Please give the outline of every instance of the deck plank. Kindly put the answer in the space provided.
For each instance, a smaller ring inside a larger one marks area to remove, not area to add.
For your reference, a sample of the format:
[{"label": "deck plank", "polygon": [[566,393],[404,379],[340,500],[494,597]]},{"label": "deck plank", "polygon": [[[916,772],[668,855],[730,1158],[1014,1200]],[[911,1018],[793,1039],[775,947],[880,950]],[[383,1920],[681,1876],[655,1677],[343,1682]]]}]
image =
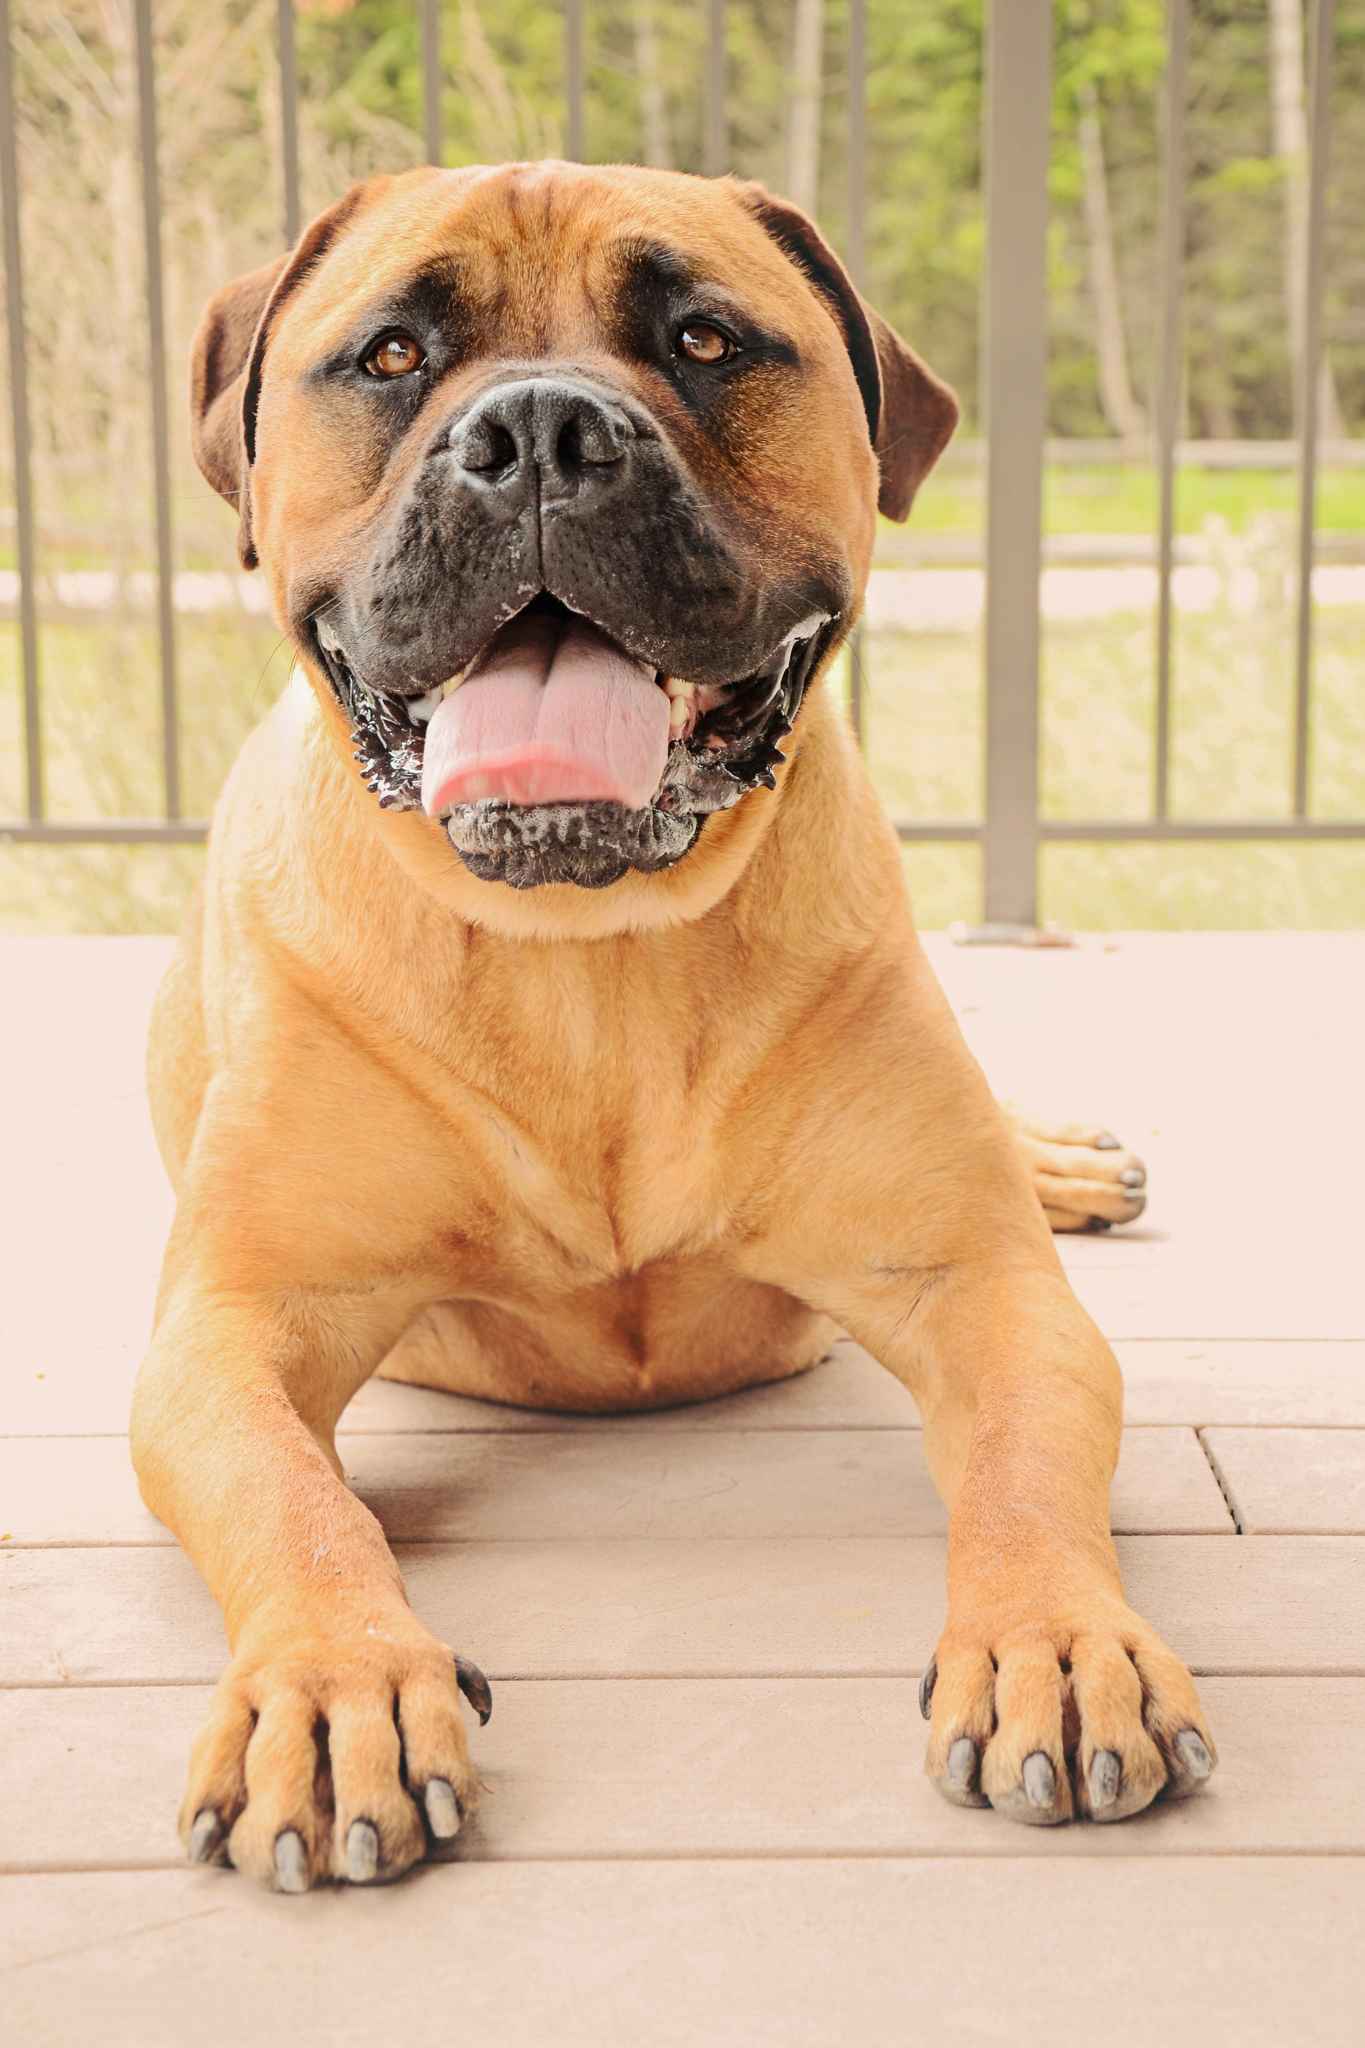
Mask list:
[{"label": "deck plank", "polygon": [[[400,1545],[399,1553],[414,1608],[440,1636],[474,1657],[493,1676],[905,1675],[921,1669],[940,1631],[944,1606],[945,1545],[940,1537],[787,1539],[605,1540]],[[1365,1674],[1365,1538],[1132,1536],[1118,1541],[1129,1599],[1197,1670],[1210,1673]],[[215,1679],[224,1663],[221,1619],[187,1559],[175,1548],[0,1550],[0,1685],[61,1682],[174,1683]]]},{"label": "deck plank", "polygon": [[1242,1527],[1249,1533],[1365,1532],[1365,1430],[1292,1428],[1233,1429],[1217,1428],[1205,1431],[1205,1438]]},{"label": "deck plank", "polygon": [[[915,1431],[739,1432],[636,1431],[623,1442],[608,1423],[595,1429],[573,1434],[473,1435],[348,1435],[340,1446],[346,1478],[397,1540],[647,1537],[894,1536],[939,1533],[947,1524]],[[165,1544],[174,1540],[142,1504],[124,1440],[105,1437],[0,1441],[0,1500],[13,1544]],[[1159,1429],[1127,1432],[1113,1492],[1114,1527],[1123,1532],[1234,1533],[1226,1504],[1193,1430]]]},{"label": "deck plank", "polygon": [[1247,2048],[1353,2048],[1359,2038],[1358,1961],[1364,1899],[1358,1866],[1343,1859],[958,1860],[530,1863],[439,1868],[408,1884],[361,1894],[278,1898],[221,1873],[178,1871],[3,1879],[0,1889],[4,1947],[22,1967],[6,1985],[7,2021],[28,2048],[57,2048],[97,2036],[103,2048],[182,2048],[186,2038],[276,2044],[389,2042],[400,2029],[404,2048],[446,2048],[454,2033],[512,2048],[697,2048],[827,2048],[830,2041],[887,2042],[924,2029],[949,2048],[1004,2038],[1065,2048],[1142,2048],[1207,2040],[1212,2000],[1219,2034]]},{"label": "deck plank", "polygon": [[[1125,1383],[1127,1419],[1131,1424],[1177,1426],[1301,1425],[1365,1427],[1365,1342],[1173,1340],[1117,1341]],[[720,1399],[638,1416],[610,1417],[615,1430],[902,1428],[918,1426],[917,1411],[907,1390],[858,1346],[843,1338],[823,1363],[789,1380]],[[45,1351],[46,1367],[18,1368],[9,1377],[0,1423],[0,1437],[122,1434],[126,1429],[138,1345],[131,1340],[110,1352],[107,1326],[104,1342],[78,1342],[64,1328],[62,1343]],[[375,1379],[360,1390],[341,1419],[340,1433],[565,1432],[602,1427],[601,1419],[513,1407]]]},{"label": "deck plank", "polygon": [[[461,1854],[472,1859],[766,1855],[1132,1856],[1292,1852],[1365,1853],[1365,1679],[1214,1677],[1200,1687],[1222,1754],[1219,1774],[1204,1794],[1120,1827],[1020,1832],[989,1814],[959,1811],[943,1802],[923,1774],[924,1735],[911,1679],[516,1681],[499,1684],[494,1719],[472,1739],[485,1792],[477,1821],[462,1838]],[[207,1686],[0,1691],[0,1870],[174,1867],[182,1860],[173,1825],[182,1769],[211,1697]]]},{"label": "deck plank", "polygon": [[1365,1425],[1365,1342],[1176,1342],[1144,1341],[1116,1345],[1125,1381],[1125,1416],[1130,1424],[1184,1424],[1198,1427],[1294,1424],[1326,1428]]}]

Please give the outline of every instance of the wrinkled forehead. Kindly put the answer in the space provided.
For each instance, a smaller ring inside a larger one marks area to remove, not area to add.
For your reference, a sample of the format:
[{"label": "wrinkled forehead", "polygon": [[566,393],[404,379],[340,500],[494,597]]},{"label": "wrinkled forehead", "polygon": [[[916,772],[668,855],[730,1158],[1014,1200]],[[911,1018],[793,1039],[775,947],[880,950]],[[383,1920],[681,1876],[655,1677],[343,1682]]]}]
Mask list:
[{"label": "wrinkled forehead", "polygon": [[760,305],[766,317],[818,347],[837,340],[832,317],[726,182],[623,167],[588,167],[556,162],[413,172],[393,179],[363,202],[282,312],[275,348],[311,355],[347,340],[360,310],[399,317],[406,297],[459,300],[493,320],[510,345],[523,350],[550,350],[598,332],[619,313],[623,299],[701,294],[714,312]]}]

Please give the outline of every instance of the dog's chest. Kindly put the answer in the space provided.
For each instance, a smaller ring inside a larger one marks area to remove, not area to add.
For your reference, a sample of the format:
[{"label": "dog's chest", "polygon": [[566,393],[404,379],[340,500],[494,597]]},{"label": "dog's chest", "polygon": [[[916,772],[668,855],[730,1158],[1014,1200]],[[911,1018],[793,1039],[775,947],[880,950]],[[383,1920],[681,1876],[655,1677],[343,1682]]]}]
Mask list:
[{"label": "dog's chest", "polygon": [[743,1028],[721,1015],[708,991],[718,984],[712,960],[686,958],[689,950],[676,934],[672,946],[491,948],[466,977],[449,1049],[450,1149],[481,1252],[509,1288],[597,1285],[662,1261],[713,1254],[727,1239],[733,1178],[727,1107],[734,1093],[737,1047],[743,1065]]},{"label": "dog's chest", "polygon": [[463,1155],[473,1170],[460,1175],[474,1201],[458,1205],[510,1286],[585,1285],[612,1280],[658,1262],[707,1252],[723,1241],[727,1222],[723,1167],[711,1121],[690,1113],[674,1091],[649,1084],[624,1105],[588,1088],[534,1114],[534,1103],[504,1104],[483,1095],[466,1095],[461,1122],[475,1144]]}]

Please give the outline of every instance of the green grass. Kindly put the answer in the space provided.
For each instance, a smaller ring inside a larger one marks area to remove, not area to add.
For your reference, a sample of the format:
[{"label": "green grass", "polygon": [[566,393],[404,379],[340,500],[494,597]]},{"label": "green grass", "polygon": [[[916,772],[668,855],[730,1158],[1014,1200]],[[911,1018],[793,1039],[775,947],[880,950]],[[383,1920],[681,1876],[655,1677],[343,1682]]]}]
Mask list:
[{"label": "green grass", "polygon": [[[1365,923],[1365,843],[1303,846],[1188,843],[1166,846],[1063,845],[1044,849],[1042,914],[1080,928],[1348,927]],[[1172,802],[1175,813],[1207,818],[1288,816],[1293,615],[1269,601],[1253,612],[1176,617]],[[155,631],[141,622],[46,626],[41,637],[50,815],[55,819],[156,815],[160,808]],[[1105,622],[1047,629],[1043,647],[1042,789],[1044,814],[1059,819],[1147,816],[1152,772],[1152,620],[1131,614]],[[977,636],[881,634],[868,641],[868,742],[878,786],[891,811],[922,820],[974,819],[981,807],[982,694]],[[0,847],[0,922],[21,930],[147,931],[171,928],[203,858],[198,848]],[[285,681],[287,659],[272,626],[244,616],[180,620],[185,813],[204,816],[242,737]],[[1362,612],[1321,609],[1317,618],[1312,810],[1321,817],[1365,817],[1365,692],[1361,688]],[[910,846],[905,857],[920,920],[929,927],[979,915],[980,855],[973,845]],[[22,806],[17,633],[0,639],[0,809],[15,816]]]},{"label": "green grass", "polygon": [[[1049,534],[1154,534],[1158,519],[1157,477],[1149,464],[1050,465],[1044,481],[1044,530]],[[1177,473],[1175,521],[1178,533],[1193,536],[1215,517],[1239,534],[1266,517],[1286,524],[1296,518],[1297,484],[1293,471],[1278,469],[1221,470],[1186,468]],[[979,533],[984,525],[984,471],[956,468],[950,463],[934,476],[916,503],[911,533],[964,535]],[[1336,468],[1319,472],[1316,521],[1320,531],[1365,533],[1365,468]],[[882,530],[888,551],[894,551],[899,529],[888,526]]]}]

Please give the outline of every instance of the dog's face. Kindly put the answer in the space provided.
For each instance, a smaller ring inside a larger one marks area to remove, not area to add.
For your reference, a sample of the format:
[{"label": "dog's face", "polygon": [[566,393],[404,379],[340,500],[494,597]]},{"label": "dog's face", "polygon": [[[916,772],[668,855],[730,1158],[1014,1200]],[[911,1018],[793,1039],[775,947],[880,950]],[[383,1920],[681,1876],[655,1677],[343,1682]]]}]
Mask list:
[{"label": "dog's face", "polygon": [[595,889],[670,867],[688,854],[707,820],[776,778],[808,685],[850,626],[866,577],[878,507],[900,517],[956,421],[952,396],[863,304],[809,221],[753,187],[669,173],[553,164],[408,174],[358,187],[311,226],[291,257],[227,288],[209,307],[196,344],[193,385],[197,453],[206,475],[240,507],[242,560],[265,564],[279,609],[343,744],[381,807],[423,812],[475,877],[521,889],[562,882]]}]

